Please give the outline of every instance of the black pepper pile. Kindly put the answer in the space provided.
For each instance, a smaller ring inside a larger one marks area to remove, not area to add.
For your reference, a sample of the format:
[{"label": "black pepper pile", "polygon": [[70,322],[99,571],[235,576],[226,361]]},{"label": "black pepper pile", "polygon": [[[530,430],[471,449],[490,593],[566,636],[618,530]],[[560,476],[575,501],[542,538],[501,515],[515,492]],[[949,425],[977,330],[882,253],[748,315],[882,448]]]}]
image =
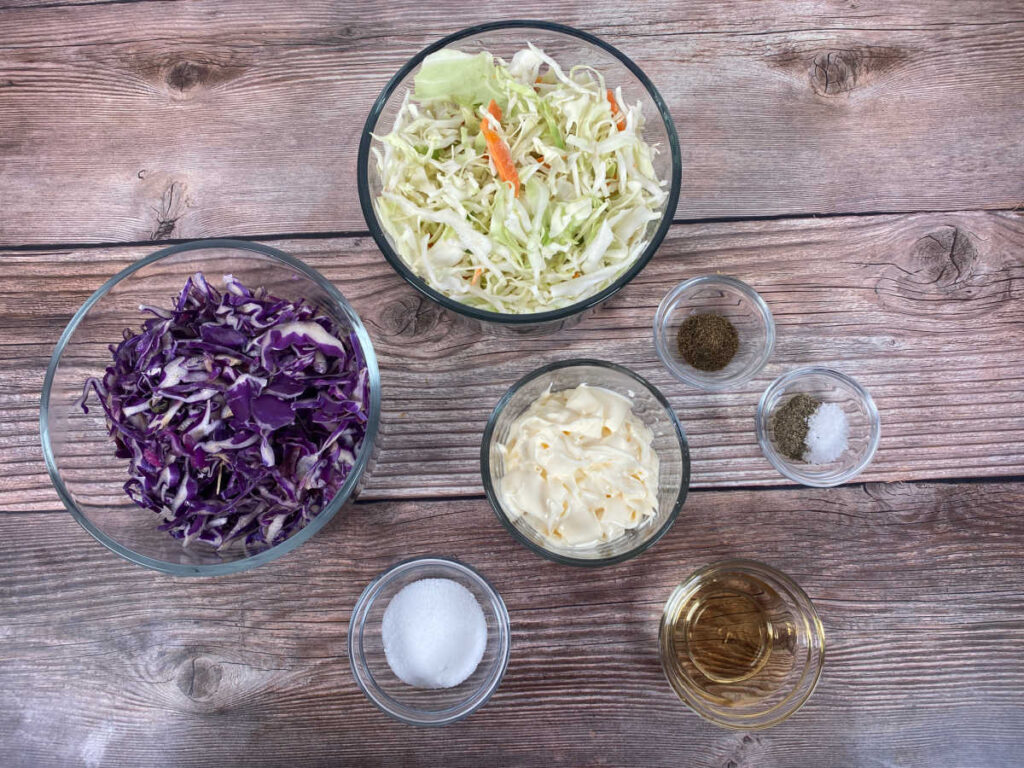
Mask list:
[{"label": "black pepper pile", "polygon": [[809,418],[822,403],[808,394],[801,393],[795,395],[775,412],[772,422],[775,443],[780,453],[795,461],[802,461],[805,452]]},{"label": "black pepper pile", "polygon": [[726,317],[712,313],[699,313],[688,316],[680,326],[677,335],[677,342],[679,354],[686,363],[699,370],[711,372],[721,370],[733,359],[739,348],[739,337],[735,327]]}]

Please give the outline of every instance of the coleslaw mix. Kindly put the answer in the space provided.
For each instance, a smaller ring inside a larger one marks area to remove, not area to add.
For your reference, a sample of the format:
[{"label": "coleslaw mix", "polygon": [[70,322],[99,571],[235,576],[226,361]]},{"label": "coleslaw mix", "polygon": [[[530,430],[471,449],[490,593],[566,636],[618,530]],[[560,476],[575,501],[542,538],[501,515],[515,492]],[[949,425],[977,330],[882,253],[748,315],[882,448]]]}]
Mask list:
[{"label": "coleslaw mix", "polygon": [[649,223],[660,219],[668,195],[667,182],[658,179],[652,161],[656,149],[642,139],[644,121],[639,102],[629,106],[620,90],[607,88],[601,73],[588,66],[574,66],[567,72],[541,50],[529,44],[507,62],[484,51],[473,55],[447,47],[426,57],[388,135],[378,136],[372,149],[383,187],[375,202],[376,214],[402,260],[434,289],[469,306],[499,313],[538,313],[568,306],[604,289],[630,267],[646,248]]}]

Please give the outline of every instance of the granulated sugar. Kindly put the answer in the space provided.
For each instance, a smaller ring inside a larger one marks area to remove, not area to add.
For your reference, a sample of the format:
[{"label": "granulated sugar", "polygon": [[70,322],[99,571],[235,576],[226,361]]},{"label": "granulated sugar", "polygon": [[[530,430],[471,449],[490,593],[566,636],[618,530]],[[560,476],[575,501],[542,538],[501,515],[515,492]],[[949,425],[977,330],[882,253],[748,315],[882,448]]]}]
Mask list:
[{"label": "granulated sugar", "polygon": [[806,450],[803,459],[812,464],[824,464],[832,462],[839,458],[848,447],[849,426],[846,415],[841,406],[835,403],[823,403],[812,413],[807,422],[808,428],[805,440]]},{"label": "granulated sugar", "polygon": [[487,628],[484,613],[472,592],[460,583],[449,579],[427,578],[406,585],[391,600],[385,610],[382,622],[382,639],[387,662],[396,676],[408,685],[423,688],[449,688],[460,684],[472,674],[482,659],[487,641]]}]

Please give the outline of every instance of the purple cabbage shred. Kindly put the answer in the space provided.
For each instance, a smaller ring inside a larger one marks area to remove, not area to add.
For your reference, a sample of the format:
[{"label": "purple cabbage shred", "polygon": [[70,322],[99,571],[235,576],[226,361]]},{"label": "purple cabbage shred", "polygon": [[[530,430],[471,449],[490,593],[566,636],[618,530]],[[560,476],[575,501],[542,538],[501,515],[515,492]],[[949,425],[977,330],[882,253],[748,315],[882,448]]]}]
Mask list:
[{"label": "purple cabbage shred", "polygon": [[251,292],[230,275],[224,277],[225,291],[217,291],[199,272],[187,280],[172,310],[142,306],[149,315],[138,334],[126,329],[122,343],[109,347],[114,358],[102,379],[88,379],[80,404],[88,414],[87,399],[95,392],[106,415],[117,456],[128,459],[130,476],[123,489],[135,503],[160,515],[160,527],[187,546],[198,540],[219,549],[240,539],[247,550],[259,550],[281,542],[306,525],[331,501],[353,468],[365,434],[370,397],[368,372],[357,337],[309,303],[284,301],[261,288]]}]

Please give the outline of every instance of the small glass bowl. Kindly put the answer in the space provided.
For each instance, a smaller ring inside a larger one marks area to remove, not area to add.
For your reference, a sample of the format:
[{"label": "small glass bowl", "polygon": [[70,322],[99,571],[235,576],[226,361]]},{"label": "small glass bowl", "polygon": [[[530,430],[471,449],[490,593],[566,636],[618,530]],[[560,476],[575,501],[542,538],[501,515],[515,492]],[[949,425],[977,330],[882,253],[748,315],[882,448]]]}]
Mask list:
[{"label": "small glass bowl", "polygon": [[[476,326],[499,335],[540,335],[574,325],[626,285],[646,266],[664,239],[676,209],[680,186],[682,164],[677,135],[668,107],[647,75],[621,51],[597,37],[565,25],[535,20],[509,20],[485,23],[461,30],[434,42],[413,56],[391,79],[374,102],[363,129],[357,158],[357,182],[361,208],[370,232],[389,264],[418,292]],[[400,255],[377,215],[376,202],[382,190],[381,178],[370,151],[374,136],[389,132],[423,60],[430,54],[448,46],[470,53],[485,51],[508,60],[530,41],[568,69],[576,64],[591,66],[604,75],[608,86],[620,86],[630,102],[640,101],[645,120],[644,139],[659,149],[652,159],[658,178],[668,181],[668,195],[657,219],[651,221],[645,238],[647,245],[634,261],[610,286],[563,308],[527,314],[507,314],[470,307],[435,289],[410,269]]]},{"label": "small glass bowl", "polygon": [[794,714],[806,701],[816,687],[825,661],[825,633],[814,606],[804,591],[786,575],[757,561],[737,559],[712,564],[697,571],[675,589],[665,604],[659,631],[659,653],[666,678],[681,700],[703,718],[721,727],[740,730],[755,730],[774,726]]},{"label": "small glass bowl", "polygon": [[[482,480],[488,498],[499,520],[517,540],[536,553],[562,564],[596,567],[619,563],[644,552],[665,534],[675,521],[687,495],[690,476],[690,458],[684,430],[671,406],[656,388],[634,372],[609,362],[584,359],[575,359],[547,365],[528,374],[510,388],[496,406],[485,428],[481,449]],[[549,387],[555,392],[584,384],[609,389],[631,400],[633,413],[653,432],[655,449],[660,461],[657,513],[638,527],[613,540],[590,547],[560,546],[549,541],[522,519],[515,519],[505,511],[498,490],[505,466],[498,445],[507,441],[512,423]]]},{"label": "small glass bowl", "polygon": [[[413,725],[442,726],[464,718],[485,704],[500,684],[508,663],[510,650],[510,630],[508,612],[501,597],[489,583],[473,569],[454,560],[437,557],[424,557],[401,562],[384,572],[366,587],[353,609],[348,632],[348,655],[356,682],[372,703],[387,714],[402,722]],[[482,609],[487,623],[487,640],[483,657],[474,672],[462,683],[451,688],[433,689],[418,688],[402,682],[390,669],[384,651],[381,630],[384,612],[393,597],[405,586],[425,578],[441,578],[453,580],[471,591]]]},{"label": "small glass bowl", "polygon": [[[831,487],[848,481],[860,473],[872,460],[880,440],[880,416],[870,393],[853,379],[837,371],[819,367],[808,367],[787,373],[776,379],[764,392],[757,407],[755,418],[756,434],[763,454],[778,471],[791,480],[813,487]],[[773,422],[775,412],[793,396],[800,393],[808,394],[824,403],[831,402],[839,404],[846,415],[849,427],[848,447],[835,462],[818,465],[793,460],[781,453],[775,445]]]},{"label": "small glass bowl", "polygon": [[[658,307],[653,323],[655,348],[660,358],[673,375],[691,386],[710,391],[720,391],[736,387],[749,380],[760,371],[772,354],[775,338],[775,328],[772,314],[761,296],[743,281],[727,276],[709,275],[689,279],[679,284],[666,295]],[[689,316],[697,313],[712,313],[724,316],[734,325],[739,337],[739,349],[731,361],[719,371],[701,371],[685,362],[679,353],[677,337],[680,326]]]},{"label": "small glass bowl", "polygon": [[[78,523],[106,547],[131,562],[175,576],[207,576],[234,573],[266,563],[295,549],[322,529],[351,497],[355,496],[372,467],[380,415],[381,391],[380,378],[372,343],[358,316],[332,282],[294,257],[262,244],[230,240],[205,240],[177,245],[155,252],[118,273],[92,294],[69,322],[56,347],[45,376],[41,400],[40,427],[43,453],[49,475],[61,500]],[[109,345],[121,342],[125,328],[139,329],[145,317],[139,305],[169,306],[190,276],[201,270],[219,291],[225,274],[234,275],[245,287],[265,287],[271,294],[293,301],[303,299],[312,303],[356,335],[368,372],[370,395],[365,436],[351,471],[333,499],[307,525],[273,546],[255,552],[237,541],[220,550],[198,541],[187,548],[165,531],[158,530],[159,516],[136,505],[122,489],[128,477],[128,461],[117,457],[102,408],[93,406],[86,415],[78,403],[88,376],[102,377],[112,361]]]}]

